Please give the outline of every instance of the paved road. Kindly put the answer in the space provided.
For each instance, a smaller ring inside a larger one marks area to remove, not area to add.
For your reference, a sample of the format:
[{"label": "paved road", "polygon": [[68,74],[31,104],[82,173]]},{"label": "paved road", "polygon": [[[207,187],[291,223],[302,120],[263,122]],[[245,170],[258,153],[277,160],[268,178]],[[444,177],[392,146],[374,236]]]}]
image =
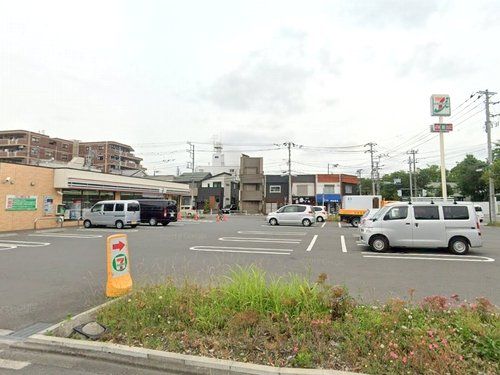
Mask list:
[{"label": "paved road", "polygon": [[[406,297],[410,288],[416,289],[416,297],[437,294],[451,295],[457,293],[460,297],[469,299],[484,295],[500,305],[500,228],[483,228],[484,247],[472,250],[468,256],[452,256],[445,251],[404,250],[386,254],[370,253],[356,242],[356,230],[346,225],[339,228],[336,222],[309,228],[286,226],[271,227],[265,223],[262,217],[230,217],[229,221],[220,223],[212,221],[180,222],[164,227],[139,227],[134,230],[128,229],[132,274],[135,284],[161,281],[170,275],[206,283],[233,265],[256,264],[274,274],[282,275],[291,272],[296,272],[315,278],[321,271],[327,274],[331,283],[346,285],[354,295],[367,301],[384,300],[391,296]],[[105,273],[105,236],[118,232],[113,229],[82,229],[72,228],[59,231],[24,232],[0,234],[0,329],[18,330],[35,323],[54,323],[104,301]]]}]

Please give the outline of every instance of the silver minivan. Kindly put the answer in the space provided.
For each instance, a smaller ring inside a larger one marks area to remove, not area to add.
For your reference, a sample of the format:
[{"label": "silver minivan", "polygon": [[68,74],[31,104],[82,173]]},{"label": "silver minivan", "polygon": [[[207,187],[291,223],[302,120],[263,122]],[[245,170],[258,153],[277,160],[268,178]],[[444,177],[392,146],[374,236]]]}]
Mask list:
[{"label": "silver minivan", "polygon": [[374,252],[385,252],[391,247],[432,248],[448,248],[450,252],[461,255],[466,254],[470,247],[482,247],[482,241],[479,223],[472,203],[422,203],[397,203],[384,206],[360,231],[361,242],[370,246]]},{"label": "silver minivan", "polygon": [[316,217],[315,212],[313,206],[309,205],[295,204],[284,206],[274,212],[269,213],[266,220],[270,225],[289,224],[301,224],[304,226],[311,226],[316,221]]},{"label": "silver minivan", "polygon": [[96,203],[90,210],[90,211],[84,214],[84,228],[90,228],[93,226],[113,226],[121,230],[124,226],[130,226],[134,228],[140,223],[140,206],[138,201],[134,200],[109,200],[107,201],[101,201]]}]

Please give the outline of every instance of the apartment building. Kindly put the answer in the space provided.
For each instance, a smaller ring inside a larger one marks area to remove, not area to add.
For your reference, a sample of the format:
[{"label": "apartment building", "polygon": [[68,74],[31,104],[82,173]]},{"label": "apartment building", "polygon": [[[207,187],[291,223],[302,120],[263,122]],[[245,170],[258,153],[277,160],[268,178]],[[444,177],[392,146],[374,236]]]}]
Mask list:
[{"label": "apartment building", "polygon": [[57,138],[53,138],[45,134],[23,130],[6,130],[0,132],[0,162],[7,162],[31,165],[38,165],[42,162],[52,162],[66,163],[70,162],[73,157],[83,157],[86,161],[86,165],[94,167],[106,173],[116,173],[130,171],[145,171],[141,164],[142,159],[133,155],[134,149],[127,145],[112,141],[92,142],[82,142]]},{"label": "apartment building", "polygon": [[264,203],[264,194],[265,190],[263,166],[263,157],[251,157],[243,154],[240,159],[240,208],[241,210],[251,214],[262,213],[264,209],[263,205]]}]

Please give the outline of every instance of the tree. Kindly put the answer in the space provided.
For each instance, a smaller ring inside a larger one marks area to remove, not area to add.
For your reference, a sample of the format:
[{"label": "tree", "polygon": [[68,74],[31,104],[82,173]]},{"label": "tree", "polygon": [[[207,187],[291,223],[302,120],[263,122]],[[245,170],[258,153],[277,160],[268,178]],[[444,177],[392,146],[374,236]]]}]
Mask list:
[{"label": "tree", "polygon": [[450,181],[455,182],[462,195],[466,197],[470,197],[471,200],[476,201],[487,200],[487,185],[482,177],[487,166],[486,162],[479,160],[472,155],[469,154],[450,171]]},{"label": "tree", "polygon": [[372,193],[372,186],[371,179],[365,178],[361,178],[361,194],[364,195],[371,195]]}]

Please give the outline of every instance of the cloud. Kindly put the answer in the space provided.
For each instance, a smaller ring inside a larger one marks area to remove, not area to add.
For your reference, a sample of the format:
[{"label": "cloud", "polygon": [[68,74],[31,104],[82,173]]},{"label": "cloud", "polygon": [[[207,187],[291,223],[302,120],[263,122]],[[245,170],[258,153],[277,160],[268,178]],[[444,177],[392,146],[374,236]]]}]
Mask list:
[{"label": "cloud", "polygon": [[302,112],[305,107],[305,91],[311,72],[300,66],[289,64],[272,62],[253,53],[239,68],[222,76],[215,81],[208,91],[206,98],[223,109],[242,111],[255,111],[263,113],[282,114],[292,114]]},{"label": "cloud", "polygon": [[341,11],[344,15],[353,19],[364,25],[378,27],[396,23],[406,27],[418,27],[424,24],[430,16],[441,9],[444,4],[434,0],[364,0],[362,1],[354,1],[346,3],[342,6]]}]

